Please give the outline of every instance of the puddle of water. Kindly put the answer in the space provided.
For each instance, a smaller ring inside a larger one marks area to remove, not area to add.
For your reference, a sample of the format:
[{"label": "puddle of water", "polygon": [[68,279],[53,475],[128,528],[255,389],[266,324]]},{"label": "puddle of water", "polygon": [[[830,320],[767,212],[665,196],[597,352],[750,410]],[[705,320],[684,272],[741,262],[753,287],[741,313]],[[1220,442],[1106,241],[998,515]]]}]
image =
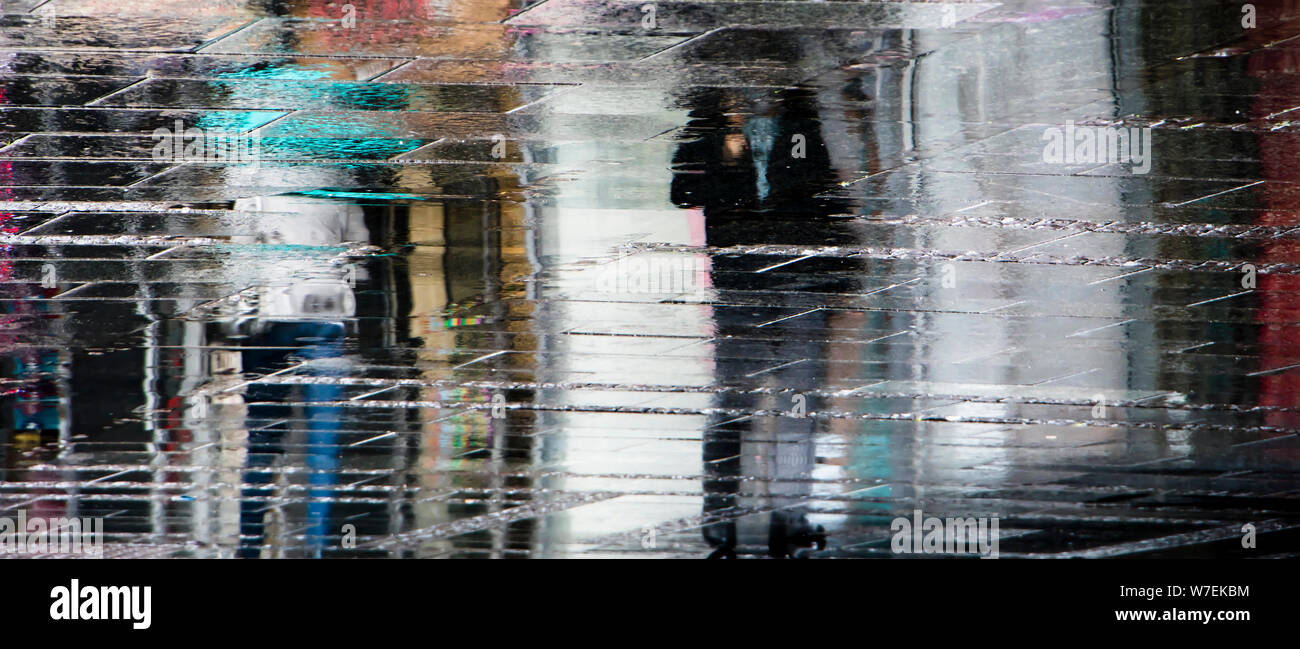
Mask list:
[{"label": "puddle of water", "polygon": [[[109,555],[252,557],[889,556],[890,520],[919,508],[934,516],[1002,517],[1002,555],[1204,553],[1209,529],[1266,518],[1295,527],[1279,498],[1297,485],[1297,355],[1292,350],[1299,288],[1290,41],[1300,14],[1270,13],[1255,33],[1199,4],[1172,14],[1156,2],[873,3],[675,2],[646,13],[643,2],[555,0],[525,8],[509,0],[442,3],[419,16],[398,0],[357,1],[355,21],[315,3],[156,3],[128,12],[91,0],[60,2],[53,18],[5,3],[0,78],[0,510],[104,518]],[[157,128],[256,140],[253,159],[231,158],[190,138],[159,159]],[[1095,149],[1116,128],[1140,142],[1151,127],[1145,162]],[[1054,128],[1094,136],[1058,161],[1044,151]]]}]

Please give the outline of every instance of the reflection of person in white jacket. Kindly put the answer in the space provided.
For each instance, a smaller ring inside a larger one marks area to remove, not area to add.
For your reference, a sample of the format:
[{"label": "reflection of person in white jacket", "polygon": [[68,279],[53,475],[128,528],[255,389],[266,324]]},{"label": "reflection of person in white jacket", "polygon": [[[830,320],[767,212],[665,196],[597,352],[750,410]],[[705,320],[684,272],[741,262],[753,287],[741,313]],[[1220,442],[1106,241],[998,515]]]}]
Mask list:
[{"label": "reflection of person in white jacket", "polygon": [[[235,210],[239,212],[269,213],[267,218],[259,220],[259,232],[254,235],[237,236],[232,239],[237,243],[266,243],[273,244],[330,246],[346,242],[368,241],[370,231],[364,226],[363,210],[359,205],[332,200],[290,195],[262,196],[240,199],[235,202]],[[283,215],[283,219],[272,215]]]},{"label": "reflection of person in white jacket", "polygon": [[[240,351],[227,361],[239,373],[268,374],[282,369],[298,359],[309,363],[296,372],[305,376],[328,377],[348,376],[352,363],[343,355],[347,329],[342,321],[356,314],[356,303],[347,271],[332,264],[334,252],[305,250],[302,254],[259,254],[257,248],[278,246],[331,247],[350,242],[368,242],[369,236],[361,206],[338,201],[289,195],[247,198],[236,201],[235,210],[254,215],[252,233],[232,238],[234,243],[247,245],[259,264],[270,264],[270,286],[259,286],[256,311],[228,327],[247,336]],[[331,501],[341,460],[337,436],[343,413],[327,404],[342,397],[342,387],[326,384],[293,387],[254,384],[230,395],[247,403],[243,413],[247,438],[242,441],[242,487],[238,515],[238,557],[285,556],[283,513],[277,508],[268,509],[260,498],[269,492],[275,474],[268,468],[281,461],[302,462],[311,470],[302,552],[308,557],[319,557],[331,544],[326,540],[338,527]],[[296,410],[304,430],[291,433],[250,423],[290,416]],[[297,459],[291,451],[292,435],[305,436],[305,456]],[[301,401],[300,406],[286,406],[291,401]]]},{"label": "reflection of person in white jacket", "polygon": [[[369,240],[369,232],[364,223],[363,210],[359,205],[331,200],[289,195],[256,197],[236,200],[235,208],[239,212],[260,213],[255,234],[232,237],[233,243],[305,246],[335,246],[348,242],[363,242]],[[302,259],[276,261],[274,277],[287,283],[259,288],[258,318],[279,320],[304,318],[313,319],[348,317],[355,314],[355,299],[347,278],[320,277],[322,272],[335,269],[323,265],[319,259],[306,258]]]}]

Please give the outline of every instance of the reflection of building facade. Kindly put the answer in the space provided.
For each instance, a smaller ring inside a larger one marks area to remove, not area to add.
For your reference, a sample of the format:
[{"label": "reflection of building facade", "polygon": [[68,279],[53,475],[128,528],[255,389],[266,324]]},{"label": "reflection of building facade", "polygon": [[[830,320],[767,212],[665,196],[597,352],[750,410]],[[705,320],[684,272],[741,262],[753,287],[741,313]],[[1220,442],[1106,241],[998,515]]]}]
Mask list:
[{"label": "reflection of building facade", "polygon": [[[896,77],[897,90],[886,92],[901,128],[902,155],[915,151],[929,155],[955,145],[959,147],[987,137],[989,142],[1015,142],[1010,150],[991,149],[1026,163],[1037,163],[1042,147],[1041,132],[1078,112],[1104,116],[1119,99],[1112,87],[1117,77],[1115,43],[1132,42],[1136,34],[1117,34],[1112,12],[1100,3],[1067,11],[1063,20],[1054,10],[1020,17],[1039,29],[986,29],[966,46],[943,48]],[[1011,396],[1010,389],[1045,396],[1070,373],[1046,374],[1042,362],[1017,349],[1028,339],[1067,340],[1081,328],[1075,319],[1009,315],[999,326],[988,327],[975,350],[962,329],[975,321],[968,314],[918,313],[910,326],[930,333],[924,344],[889,346],[907,355],[891,359],[891,367],[924,369],[888,377],[916,394],[972,391],[983,399]],[[917,202],[929,216],[950,215],[988,201],[990,213],[1010,219],[1040,219],[1046,202],[1022,197],[1086,196],[1088,222],[1123,222],[1128,208],[1118,183],[1062,176],[1047,195],[1034,174],[1005,173],[1005,158],[982,156],[973,146],[969,155],[945,156],[937,171],[893,175],[880,186],[880,196],[912,195],[909,185],[921,188]],[[902,499],[901,512],[929,499],[952,497],[970,478],[959,475],[957,466],[1033,464],[1033,444],[1045,434],[1038,426],[1016,426],[1000,432],[1006,443],[988,447],[935,444],[949,427],[919,424],[915,434],[890,444],[891,485],[886,496]],[[961,304],[961,294],[978,286],[1001,286],[996,298],[1005,304],[1024,303],[1031,311],[1056,308],[1057,281],[1030,276],[1022,264],[953,263],[957,284],[966,290],[946,290],[941,282],[927,281],[920,291],[932,305]],[[1132,372],[1129,341],[1115,338],[1075,343],[1089,347],[1088,373],[1081,379],[1106,401],[1120,398]],[[920,249],[964,250],[961,229],[916,229],[916,239],[904,245]],[[950,417],[1018,416],[1017,406],[1008,404],[991,411],[987,404],[967,402],[941,410]],[[1123,291],[1097,292],[1088,298],[1093,313],[1110,315],[1124,312]],[[1124,433],[1105,428],[1072,430],[1071,439],[1099,446],[1121,439]],[[1089,254],[1101,257],[1124,255],[1122,239],[1089,242]],[[953,128],[961,123],[1008,125],[969,135]],[[1020,248],[1015,239],[994,237],[987,245],[1006,252]],[[1049,217],[1080,218],[1072,209],[1047,205]],[[922,52],[936,45],[921,35],[907,46]],[[988,514],[957,510],[954,515],[977,516]],[[961,434],[983,432],[967,427]]]},{"label": "reflection of building facade", "polygon": [[[1297,338],[1296,318],[1300,313],[1300,277],[1293,275],[1263,275],[1258,278],[1258,318],[1255,325],[1260,363],[1259,371],[1265,372],[1294,363],[1293,341]],[[1286,104],[1291,96],[1291,83],[1300,67],[1300,51],[1293,48],[1276,48],[1270,52],[1250,57],[1245,62],[1247,74],[1261,86],[1255,105],[1241,108],[1253,118],[1284,114],[1293,107]],[[1293,414],[1280,409],[1297,407],[1296,395],[1300,393],[1300,373],[1284,372],[1261,375],[1255,392],[1261,406],[1279,408],[1265,415],[1265,424],[1279,427],[1278,436],[1283,436],[1293,420]],[[1294,163],[1294,137],[1286,140],[1273,136],[1259,140],[1260,178],[1290,183],[1300,180],[1300,171]],[[1293,200],[1295,194],[1271,182],[1256,206],[1260,213],[1254,223],[1281,229],[1293,227],[1300,221],[1300,201]],[[1300,242],[1284,237],[1259,246],[1257,265],[1280,263],[1300,264]],[[1272,0],[1257,4],[1257,11],[1279,25],[1300,18],[1300,6],[1293,0]],[[1299,459],[1294,450],[1284,447],[1268,449],[1269,459],[1291,465]],[[1265,46],[1275,37],[1267,30],[1246,32],[1247,43],[1252,46]]]}]

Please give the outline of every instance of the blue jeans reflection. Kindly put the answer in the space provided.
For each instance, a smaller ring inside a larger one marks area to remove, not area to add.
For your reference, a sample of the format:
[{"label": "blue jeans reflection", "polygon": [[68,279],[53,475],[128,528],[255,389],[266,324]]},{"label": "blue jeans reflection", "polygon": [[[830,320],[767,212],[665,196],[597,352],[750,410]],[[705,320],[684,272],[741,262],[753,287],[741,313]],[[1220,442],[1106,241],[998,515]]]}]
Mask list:
[{"label": "blue jeans reflection", "polygon": [[[306,465],[310,473],[305,545],[308,557],[320,557],[329,533],[329,517],[339,461],[337,438],[341,420],[340,408],[323,404],[340,399],[342,388],[334,384],[283,385],[255,384],[248,389],[249,453],[245,484],[269,486],[245,487],[241,504],[241,530],[240,557],[256,558],[266,540],[265,513],[272,505],[265,500],[274,496],[273,473],[254,469],[270,467],[285,450],[286,438],[293,433],[293,421],[306,421]],[[245,372],[270,373],[285,367],[294,357],[310,362],[297,375],[321,377],[346,375],[342,357],[346,328],[341,322],[272,322],[249,340],[249,349],[242,353]],[[293,401],[304,404],[296,415]],[[320,363],[327,359],[340,359],[338,364]]]}]

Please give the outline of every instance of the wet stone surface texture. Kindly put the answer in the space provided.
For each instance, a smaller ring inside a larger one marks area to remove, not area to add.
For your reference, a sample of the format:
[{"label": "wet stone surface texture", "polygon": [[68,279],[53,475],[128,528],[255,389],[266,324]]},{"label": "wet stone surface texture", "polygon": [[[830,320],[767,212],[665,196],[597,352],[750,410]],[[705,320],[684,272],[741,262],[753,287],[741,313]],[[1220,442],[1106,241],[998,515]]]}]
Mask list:
[{"label": "wet stone surface texture", "polygon": [[992,519],[1000,557],[1275,557],[1300,555],[1300,345],[1300,244],[1300,6],[1293,2],[1018,0],[979,3],[650,0],[4,0],[0,45],[0,516],[102,517],[106,555],[117,557],[894,557],[897,518]]}]

